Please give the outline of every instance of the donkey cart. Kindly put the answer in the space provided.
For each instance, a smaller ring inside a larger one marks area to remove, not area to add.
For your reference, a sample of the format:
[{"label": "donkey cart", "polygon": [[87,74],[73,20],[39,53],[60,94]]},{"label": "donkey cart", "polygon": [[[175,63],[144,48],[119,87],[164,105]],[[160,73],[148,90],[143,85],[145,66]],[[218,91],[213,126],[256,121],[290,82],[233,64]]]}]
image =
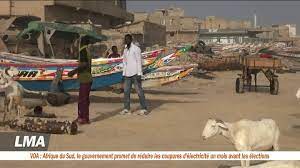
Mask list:
[{"label": "donkey cart", "polygon": [[256,56],[248,56],[244,57],[240,57],[240,61],[242,69],[242,74],[238,74],[239,76],[236,80],[236,92],[239,93],[243,93],[246,87],[250,91],[251,91],[252,81],[252,73],[254,76],[254,80],[255,84],[254,85],[255,91],[257,91],[257,75],[259,72],[263,72],[265,76],[268,80],[271,83],[267,86],[260,86],[263,87],[269,87],[270,89],[270,94],[275,95],[277,95],[279,90],[279,85],[278,76],[275,74],[276,70],[281,68],[281,60],[274,58],[263,58]]}]

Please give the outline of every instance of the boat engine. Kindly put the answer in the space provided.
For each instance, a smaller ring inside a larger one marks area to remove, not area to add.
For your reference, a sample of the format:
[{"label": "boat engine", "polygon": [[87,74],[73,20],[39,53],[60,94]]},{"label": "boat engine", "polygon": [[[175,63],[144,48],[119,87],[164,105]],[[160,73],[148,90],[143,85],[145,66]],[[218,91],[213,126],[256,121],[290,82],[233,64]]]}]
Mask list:
[{"label": "boat engine", "polygon": [[49,92],[47,96],[47,102],[53,106],[59,106],[64,105],[68,103],[69,103],[70,98],[71,98],[69,94],[64,92],[62,78],[63,68],[58,68],[56,72],[56,75],[54,79],[51,84]]}]

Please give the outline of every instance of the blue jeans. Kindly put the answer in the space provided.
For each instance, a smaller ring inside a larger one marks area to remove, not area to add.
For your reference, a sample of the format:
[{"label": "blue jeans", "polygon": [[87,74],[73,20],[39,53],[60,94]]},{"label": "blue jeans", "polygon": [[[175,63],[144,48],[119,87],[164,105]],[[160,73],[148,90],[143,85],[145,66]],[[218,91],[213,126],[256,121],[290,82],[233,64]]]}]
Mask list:
[{"label": "blue jeans", "polygon": [[147,110],[146,102],[144,92],[142,88],[142,81],[141,76],[135,75],[131,77],[128,77],[124,76],[124,109],[130,110],[130,95],[132,86],[132,82],[134,84],[135,88],[136,91],[139,97],[139,98],[141,109],[146,110]]}]

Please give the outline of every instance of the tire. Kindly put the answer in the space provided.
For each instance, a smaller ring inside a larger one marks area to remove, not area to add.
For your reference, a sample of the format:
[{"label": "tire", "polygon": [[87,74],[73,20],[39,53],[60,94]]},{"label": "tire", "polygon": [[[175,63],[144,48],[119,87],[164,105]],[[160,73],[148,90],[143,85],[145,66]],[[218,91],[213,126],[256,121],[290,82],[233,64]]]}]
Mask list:
[{"label": "tire", "polygon": [[55,106],[61,106],[66,104],[69,103],[70,99],[71,96],[69,94],[60,92],[55,92],[51,93],[52,92],[48,93],[47,100],[50,105]]},{"label": "tire", "polygon": [[236,81],[236,93],[243,93],[244,92],[244,88],[242,79],[241,78],[237,78]]},{"label": "tire", "polygon": [[279,89],[279,82],[277,78],[274,78],[272,82],[270,84],[270,94],[274,95],[278,95]]}]

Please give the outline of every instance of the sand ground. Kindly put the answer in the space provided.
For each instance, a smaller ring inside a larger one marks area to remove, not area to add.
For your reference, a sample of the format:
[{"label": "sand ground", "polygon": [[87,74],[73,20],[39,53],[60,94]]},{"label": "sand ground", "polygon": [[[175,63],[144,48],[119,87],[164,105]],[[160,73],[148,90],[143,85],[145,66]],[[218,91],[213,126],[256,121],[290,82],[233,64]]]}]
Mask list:
[{"label": "sand ground", "polygon": [[[280,92],[278,96],[270,95],[268,89],[259,88],[258,92],[239,94],[235,94],[235,79],[239,72],[227,71],[229,72],[216,72],[216,78],[212,80],[201,79],[194,77],[188,77],[178,82],[163,87],[146,90],[146,96],[151,112],[148,116],[138,116],[130,115],[122,116],[117,113],[122,110],[122,96],[111,92],[103,91],[92,92],[91,101],[91,109],[90,116],[92,123],[89,125],[79,126],[80,133],[74,136],[68,135],[51,135],[49,150],[81,150],[88,151],[97,150],[120,151],[127,150],[150,151],[157,150],[161,151],[170,150],[188,151],[192,150],[197,151],[218,151],[223,150],[227,151],[234,150],[233,146],[227,140],[220,136],[214,137],[206,141],[202,140],[201,135],[204,126],[208,118],[219,118],[225,121],[231,122],[245,118],[254,120],[262,118],[272,118],[278,123],[281,132],[280,143],[281,150],[300,150],[300,101],[296,99],[295,95],[297,90],[300,86],[300,74],[280,74],[279,78],[280,86]],[[85,166],[90,167],[122,167],[126,168],[139,167],[178,168],[186,167],[191,168],[197,167],[210,168],[239,165],[240,161],[100,161],[71,161],[67,162],[63,161],[55,162],[42,161],[26,162],[6,161],[1,163],[1,167],[34,167],[56,167],[81,167]],[[77,105],[74,100],[74,103],[61,107],[47,107],[45,111],[54,113],[61,118],[66,119],[74,119],[76,116]],[[132,109],[138,108],[138,100],[137,95],[132,95],[133,100]],[[259,84],[267,84],[263,76],[259,76]],[[75,95],[78,93],[71,93]]]}]

